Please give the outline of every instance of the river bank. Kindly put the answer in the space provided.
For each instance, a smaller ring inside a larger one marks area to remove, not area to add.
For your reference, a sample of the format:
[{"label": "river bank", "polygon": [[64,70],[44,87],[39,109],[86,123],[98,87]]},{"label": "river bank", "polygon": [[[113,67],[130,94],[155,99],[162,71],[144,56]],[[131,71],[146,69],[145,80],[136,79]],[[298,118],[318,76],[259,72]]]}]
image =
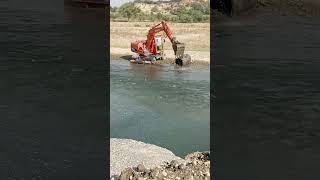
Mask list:
[{"label": "river bank", "polygon": [[[185,54],[189,54],[191,57],[191,63],[194,64],[202,64],[206,65],[210,64],[210,52],[200,51],[185,51]],[[129,60],[134,53],[130,52],[129,49],[123,48],[119,48],[111,47],[110,50],[111,54],[111,59],[115,60],[120,59]],[[175,57],[173,51],[167,50],[166,53],[166,58],[165,60],[157,61],[161,64],[174,64],[175,62]]]},{"label": "river bank", "polygon": [[129,139],[125,139],[111,138],[110,143],[110,177],[114,179],[130,179],[130,175],[132,179],[162,178],[166,177],[172,179],[172,178],[177,179],[185,177],[190,178],[204,177],[200,179],[210,179],[210,152],[195,152],[189,154],[183,159],[175,155],[169,150],[158,146]]}]

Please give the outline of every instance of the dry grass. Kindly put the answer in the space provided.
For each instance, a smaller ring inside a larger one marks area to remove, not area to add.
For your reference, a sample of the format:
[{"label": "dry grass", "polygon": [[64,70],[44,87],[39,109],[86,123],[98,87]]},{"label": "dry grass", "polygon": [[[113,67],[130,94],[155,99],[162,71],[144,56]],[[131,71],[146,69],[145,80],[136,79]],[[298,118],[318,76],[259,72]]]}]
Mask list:
[{"label": "dry grass", "polygon": [[[210,23],[168,23],[173,32],[175,37],[181,42],[186,43],[186,51],[203,51],[210,52]],[[138,39],[145,40],[149,29],[154,23],[148,22],[111,22],[110,27],[110,43],[111,47],[116,48],[126,48],[130,49],[130,44],[132,40]],[[171,43],[167,40],[165,44],[165,49],[171,49]]]}]

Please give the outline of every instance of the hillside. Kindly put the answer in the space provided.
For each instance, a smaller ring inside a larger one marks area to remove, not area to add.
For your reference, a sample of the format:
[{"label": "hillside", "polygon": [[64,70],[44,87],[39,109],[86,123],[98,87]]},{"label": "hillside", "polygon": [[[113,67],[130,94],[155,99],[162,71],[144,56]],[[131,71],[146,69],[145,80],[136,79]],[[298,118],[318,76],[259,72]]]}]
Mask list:
[{"label": "hillside", "polygon": [[209,0],[160,0],[156,1],[148,0],[135,0],[135,1],[123,4],[119,7],[114,7],[109,10],[111,11],[110,16],[112,21],[156,21],[163,20],[168,21],[185,23],[200,22],[208,22],[210,18],[210,4]]},{"label": "hillside", "polygon": [[156,1],[144,0],[137,0],[133,2],[134,6],[140,9],[141,9],[142,12],[147,14],[151,14],[151,12],[156,13],[166,14],[170,14],[170,10],[171,11],[180,7],[184,7],[189,8],[195,3],[208,3],[209,0],[160,0]]}]

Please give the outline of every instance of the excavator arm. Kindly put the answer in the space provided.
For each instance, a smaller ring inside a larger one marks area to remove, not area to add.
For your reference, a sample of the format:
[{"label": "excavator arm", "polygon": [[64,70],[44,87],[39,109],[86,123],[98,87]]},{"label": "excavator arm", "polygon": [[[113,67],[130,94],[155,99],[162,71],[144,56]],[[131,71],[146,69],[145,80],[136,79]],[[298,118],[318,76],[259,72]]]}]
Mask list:
[{"label": "excavator arm", "polygon": [[146,49],[147,49],[151,52],[155,52],[156,50],[156,43],[154,39],[156,34],[160,32],[164,31],[169,39],[171,41],[174,52],[176,56],[183,56],[184,49],[185,47],[183,43],[178,42],[174,36],[173,37],[173,33],[166,22],[163,21],[152,27],[149,31],[146,42]]}]

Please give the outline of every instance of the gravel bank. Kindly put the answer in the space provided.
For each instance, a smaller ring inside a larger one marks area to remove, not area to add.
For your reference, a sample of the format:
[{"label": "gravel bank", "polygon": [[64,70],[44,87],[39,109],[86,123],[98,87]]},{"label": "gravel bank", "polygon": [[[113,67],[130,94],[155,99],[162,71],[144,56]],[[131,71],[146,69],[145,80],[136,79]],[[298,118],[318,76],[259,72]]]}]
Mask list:
[{"label": "gravel bank", "polygon": [[116,178],[120,175],[121,171],[129,167],[135,167],[139,165],[139,164],[143,164],[146,168],[153,168],[161,165],[165,162],[170,162],[173,160],[178,160],[180,163],[185,161],[179,157],[175,156],[172,152],[164,148],[159,147],[155,145],[145,143],[129,139],[125,139],[111,138],[110,145],[110,176]]}]

